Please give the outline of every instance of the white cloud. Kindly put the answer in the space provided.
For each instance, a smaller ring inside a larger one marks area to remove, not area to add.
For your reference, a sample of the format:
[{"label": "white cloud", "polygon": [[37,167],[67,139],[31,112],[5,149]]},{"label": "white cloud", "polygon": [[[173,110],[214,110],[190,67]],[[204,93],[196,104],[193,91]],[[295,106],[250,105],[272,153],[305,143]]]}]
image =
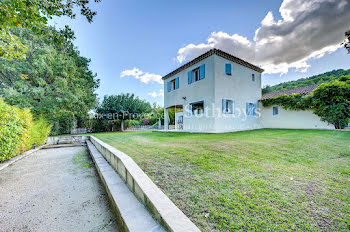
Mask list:
[{"label": "white cloud", "polygon": [[122,71],[120,76],[123,78],[124,77],[130,76],[135,78],[136,79],[137,79],[144,83],[156,82],[160,84],[163,84],[162,77],[161,75],[145,72],[144,72],[139,69],[134,67],[133,69],[127,70]]},{"label": "white cloud", "polygon": [[301,72],[305,72],[310,66],[307,62],[311,59],[316,59],[321,57],[338,49],[344,37],[344,32],[350,29],[350,0],[284,0],[279,10],[282,18],[276,22],[272,12],[268,12],[265,17],[261,22],[261,26],[256,30],[254,40],[250,41],[246,37],[236,34],[231,35],[222,31],[216,32],[212,32],[206,43],[196,44],[190,44],[178,50],[177,61],[181,63],[185,61],[193,58],[215,47],[223,50],[260,66],[265,69],[265,73],[277,73],[286,74],[292,67]]},{"label": "white cloud", "polygon": [[154,97],[154,98],[164,96],[164,90],[163,89],[159,89],[159,92],[153,91],[154,92],[149,92],[148,95]]}]

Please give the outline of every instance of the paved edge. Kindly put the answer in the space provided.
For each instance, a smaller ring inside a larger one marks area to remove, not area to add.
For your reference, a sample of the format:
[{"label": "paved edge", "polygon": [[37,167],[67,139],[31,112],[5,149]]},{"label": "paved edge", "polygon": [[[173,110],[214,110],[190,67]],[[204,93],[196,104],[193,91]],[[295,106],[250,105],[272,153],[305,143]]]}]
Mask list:
[{"label": "paved edge", "polygon": [[140,202],[146,206],[153,216],[167,231],[176,232],[198,232],[200,231],[196,225],[168,198],[152,181],[132,159],[124,153],[105,143],[93,136],[90,136],[91,143],[95,145],[95,147],[103,156],[120,176]]},{"label": "paved edge", "polygon": [[25,152],[13,157],[8,160],[7,160],[2,163],[0,163],[0,171],[16,162],[28,156],[45,147],[45,145],[41,146],[40,146],[34,149],[29,150]]},{"label": "paved edge", "polygon": [[113,168],[90,141],[86,141],[89,152],[95,164],[97,170],[105,188],[114,210],[115,210],[117,222],[120,230],[124,231],[141,232],[165,232],[164,228],[154,219],[143,204],[141,204],[135,196],[129,189],[124,181],[120,177]]}]

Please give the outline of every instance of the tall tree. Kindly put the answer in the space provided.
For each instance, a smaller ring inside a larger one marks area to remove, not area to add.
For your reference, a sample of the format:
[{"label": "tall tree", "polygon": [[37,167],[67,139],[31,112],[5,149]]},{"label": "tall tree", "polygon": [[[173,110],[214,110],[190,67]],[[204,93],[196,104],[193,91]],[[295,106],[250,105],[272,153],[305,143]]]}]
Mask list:
[{"label": "tall tree", "polygon": [[[37,34],[41,34],[46,33],[46,29],[48,28],[48,19],[52,19],[55,16],[67,16],[73,19],[76,17],[75,10],[80,10],[81,14],[87,18],[88,22],[92,22],[93,18],[96,14],[96,12],[91,10],[89,6],[90,0],[1,0],[0,3],[0,57],[11,58],[24,58],[26,51],[26,47],[17,36],[12,33],[11,29],[18,27],[29,29]],[[74,37],[73,33],[67,25],[60,33],[54,33],[56,43],[63,43],[67,37],[71,39]],[[94,0],[94,2],[99,2],[102,0]]]},{"label": "tall tree", "polygon": [[[55,43],[54,38],[45,34],[39,35],[27,29],[15,28],[10,32],[17,36],[27,48],[25,59],[20,60],[0,58],[0,94],[7,103],[21,107],[30,108],[35,116],[43,115],[49,122],[53,124],[52,133],[54,134],[69,133],[74,121],[82,121],[88,117],[88,111],[96,106],[96,95],[95,90],[99,85],[99,81],[89,68],[90,59],[80,56],[78,51],[74,47],[71,41],[66,40],[59,45]],[[54,28],[48,28],[50,34],[54,35],[58,33]]]},{"label": "tall tree", "polygon": [[105,96],[102,102],[96,111],[98,115],[110,120],[114,120],[118,119],[121,120],[121,131],[125,130],[124,129],[124,120],[140,118],[143,114],[151,112],[152,108],[149,102],[140,99],[133,94],[126,93],[128,94],[113,95],[109,96]]},{"label": "tall tree", "polygon": [[345,36],[346,38],[344,42],[343,43],[343,44],[345,48],[346,49],[347,49],[350,54],[350,30],[346,32],[345,31]]}]

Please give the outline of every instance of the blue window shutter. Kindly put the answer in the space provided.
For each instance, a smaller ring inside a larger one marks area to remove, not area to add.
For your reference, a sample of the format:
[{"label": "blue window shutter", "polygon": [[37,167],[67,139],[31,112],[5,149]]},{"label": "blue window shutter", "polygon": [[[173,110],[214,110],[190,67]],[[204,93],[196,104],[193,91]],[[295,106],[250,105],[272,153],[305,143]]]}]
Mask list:
[{"label": "blue window shutter", "polygon": [[205,78],[205,64],[202,64],[200,67],[200,80]]},{"label": "blue window shutter", "polygon": [[231,64],[226,64],[225,66],[225,70],[227,75],[231,75],[232,74],[231,70],[232,68]]},{"label": "blue window shutter", "polygon": [[225,114],[226,110],[225,112],[226,106],[226,100],[224,99],[222,99],[222,112],[224,112]]},{"label": "blue window shutter", "polygon": [[192,71],[189,71],[188,74],[188,84],[191,84],[192,82]]},{"label": "blue window shutter", "polygon": [[246,114],[249,115],[249,103],[246,103]]},{"label": "blue window shutter", "polygon": [[192,114],[192,106],[190,103],[188,108],[189,112],[188,110],[188,116],[191,116]]},{"label": "blue window shutter", "polygon": [[169,93],[171,90],[171,83],[170,80],[167,84],[167,87]]},{"label": "blue window shutter", "polygon": [[179,87],[179,78],[178,76],[175,80],[175,89],[178,89]]},{"label": "blue window shutter", "polygon": [[253,104],[253,115],[256,115],[256,110],[257,104]]}]

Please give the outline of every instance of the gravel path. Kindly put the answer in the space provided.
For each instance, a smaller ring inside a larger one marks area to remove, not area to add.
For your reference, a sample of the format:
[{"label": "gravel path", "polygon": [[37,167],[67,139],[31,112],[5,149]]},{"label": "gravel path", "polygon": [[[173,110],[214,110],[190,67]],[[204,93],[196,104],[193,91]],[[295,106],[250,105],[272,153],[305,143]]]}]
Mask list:
[{"label": "gravel path", "polygon": [[94,231],[117,231],[117,227],[114,216],[110,207],[108,199],[97,172],[91,160],[84,147],[72,147],[68,148],[43,149],[27,157],[0,171],[0,231]]}]

